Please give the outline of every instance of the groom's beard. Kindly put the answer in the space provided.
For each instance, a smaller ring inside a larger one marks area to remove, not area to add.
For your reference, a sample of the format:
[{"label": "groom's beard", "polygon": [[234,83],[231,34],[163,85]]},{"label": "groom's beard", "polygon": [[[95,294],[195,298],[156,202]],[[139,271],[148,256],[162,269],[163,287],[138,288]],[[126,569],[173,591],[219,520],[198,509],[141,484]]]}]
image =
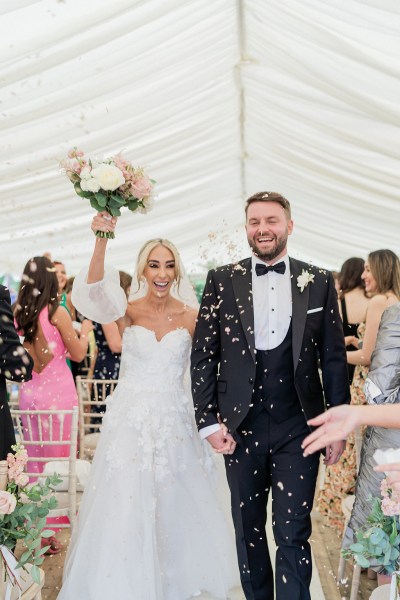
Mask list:
[{"label": "groom's beard", "polygon": [[267,252],[259,248],[255,239],[248,238],[248,242],[253,252],[253,254],[262,260],[268,262],[272,261],[284,251],[287,245],[288,233],[287,233],[279,238],[275,237],[275,244],[274,248]]}]

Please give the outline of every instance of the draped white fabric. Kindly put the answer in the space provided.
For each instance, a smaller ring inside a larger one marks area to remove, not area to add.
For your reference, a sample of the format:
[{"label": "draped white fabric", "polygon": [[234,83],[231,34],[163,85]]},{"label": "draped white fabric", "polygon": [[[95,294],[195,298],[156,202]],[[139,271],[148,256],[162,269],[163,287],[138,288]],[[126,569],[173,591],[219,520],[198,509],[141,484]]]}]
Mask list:
[{"label": "draped white fabric", "polygon": [[0,6],[2,27],[1,58],[1,107],[3,160],[0,165],[0,188],[2,212],[0,272],[20,272],[29,256],[47,251],[65,261],[70,275],[87,263],[93,242],[89,227],[92,214],[88,201],[77,197],[69,181],[59,171],[58,162],[74,144],[91,155],[103,156],[122,151],[133,163],[143,165],[157,182],[158,201],[149,215],[136,215],[125,211],[118,224],[117,237],[110,245],[110,261],[118,268],[132,270],[137,248],[148,238],[164,235],[176,243],[189,270],[212,260],[219,262],[248,254],[243,227],[243,202],[248,195],[261,190],[277,190],[292,200],[295,230],[290,241],[291,254],[334,269],[352,254],[365,257],[369,250],[387,246],[399,253],[399,157],[398,128],[400,120],[400,7],[397,0],[241,0],[15,0]]}]

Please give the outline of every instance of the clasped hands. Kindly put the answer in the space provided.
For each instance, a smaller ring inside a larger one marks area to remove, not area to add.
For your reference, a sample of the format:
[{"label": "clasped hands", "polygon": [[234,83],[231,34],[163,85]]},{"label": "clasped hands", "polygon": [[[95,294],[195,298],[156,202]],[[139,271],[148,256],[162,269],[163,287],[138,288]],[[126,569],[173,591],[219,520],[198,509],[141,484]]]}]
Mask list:
[{"label": "clasped hands", "polygon": [[226,424],[220,423],[220,430],[213,433],[206,438],[216,453],[223,454],[233,454],[236,448],[236,443],[234,439],[228,431]]}]

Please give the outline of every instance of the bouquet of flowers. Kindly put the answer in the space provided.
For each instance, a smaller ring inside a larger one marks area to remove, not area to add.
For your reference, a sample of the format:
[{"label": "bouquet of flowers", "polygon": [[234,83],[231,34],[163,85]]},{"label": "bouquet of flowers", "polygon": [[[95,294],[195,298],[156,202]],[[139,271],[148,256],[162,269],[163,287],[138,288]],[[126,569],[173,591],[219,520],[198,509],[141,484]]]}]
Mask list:
[{"label": "bouquet of flowers", "polygon": [[367,520],[369,524],[356,532],[357,542],[353,544],[347,549],[343,550],[343,554],[346,558],[351,557],[363,568],[380,567],[390,575],[398,570],[400,553],[400,494],[389,487],[386,478],[381,481],[381,498],[376,497],[371,499],[372,503],[372,510]]},{"label": "bouquet of flowers", "polygon": [[[68,158],[60,162],[62,168],[72,183],[78,196],[89,199],[91,206],[98,212],[106,211],[112,216],[120,216],[120,209],[125,206],[133,212],[137,211],[145,213],[152,208],[154,180],[150,179],[143,168],[134,166],[119,154],[101,161],[85,157],[83,152],[75,147],[68,152]],[[114,232],[99,232],[95,233],[99,237],[115,238]]]},{"label": "bouquet of flowers", "polygon": [[[18,582],[18,578],[14,572],[13,567],[17,568],[22,567],[29,562],[33,565],[30,572],[34,581],[39,582],[40,576],[38,568],[42,563],[44,559],[43,555],[49,547],[48,545],[40,548],[42,538],[48,538],[54,535],[54,531],[46,529],[46,517],[51,509],[55,508],[57,504],[56,498],[51,493],[53,487],[62,481],[56,474],[46,478],[44,485],[38,483],[28,486],[29,479],[24,470],[28,457],[27,453],[23,445],[17,444],[12,447],[14,454],[9,453],[7,457],[7,482],[4,489],[0,489],[0,560],[4,566],[5,573],[13,585]],[[11,564],[10,558],[18,540],[21,540],[25,548],[18,562]]]}]

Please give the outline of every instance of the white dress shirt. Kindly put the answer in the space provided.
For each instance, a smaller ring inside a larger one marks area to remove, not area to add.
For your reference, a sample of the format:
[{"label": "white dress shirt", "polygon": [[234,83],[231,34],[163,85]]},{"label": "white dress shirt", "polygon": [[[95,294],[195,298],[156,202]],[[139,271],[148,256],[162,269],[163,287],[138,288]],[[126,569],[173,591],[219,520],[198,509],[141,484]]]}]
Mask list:
[{"label": "white dress shirt", "polygon": [[[259,350],[270,350],[280,345],[286,337],[290,325],[292,314],[291,276],[288,256],[287,254],[279,259],[268,263],[263,262],[257,257],[253,255],[251,260],[252,264],[252,284],[253,300],[254,322],[255,348]],[[256,275],[255,267],[256,263],[272,265],[283,261],[287,267],[284,274],[272,271],[260,276]],[[214,424],[200,430],[200,438],[204,439],[219,430],[219,424]]]},{"label": "white dress shirt", "polygon": [[286,266],[285,274],[283,274],[272,271],[258,277],[255,270],[256,263],[265,265],[266,263],[253,255],[252,258],[252,282],[254,317],[255,348],[259,350],[270,350],[280,345],[285,338],[290,325],[292,314],[292,300],[290,267],[287,253],[284,257],[266,264],[271,265],[284,262]]}]

